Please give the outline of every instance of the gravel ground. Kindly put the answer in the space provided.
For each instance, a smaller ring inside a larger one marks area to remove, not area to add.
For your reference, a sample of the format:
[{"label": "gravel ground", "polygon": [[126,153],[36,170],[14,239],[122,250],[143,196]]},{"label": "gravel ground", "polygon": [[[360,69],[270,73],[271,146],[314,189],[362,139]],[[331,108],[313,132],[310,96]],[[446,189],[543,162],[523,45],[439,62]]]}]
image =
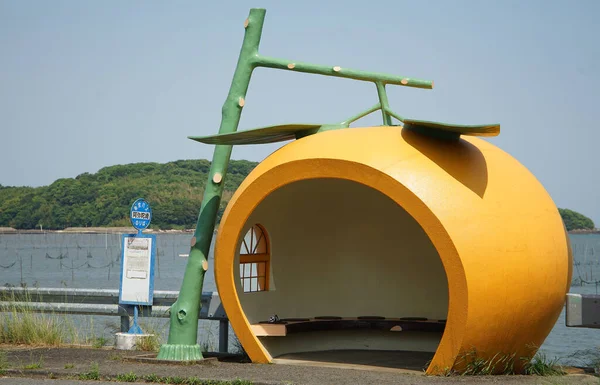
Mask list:
[{"label": "gravel ground", "polygon": [[[356,367],[348,368],[279,364],[258,364],[234,362],[230,360],[211,358],[196,364],[185,365],[142,362],[129,359],[142,354],[135,352],[125,352],[112,349],[4,347],[0,349],[5,352],[8,369],[0,380],[0,385],[11,384],[27,385],[32,384],[66,385],[87,383],[76,380],[80,374],[92,371],[96,363],[101,380],[114,381],[119,374],[135,373],[140,378],[152,374],[162,377],[195,377],[208,380],[227,380],[242,379],[252,381],[255,385],[298,384],[314,385],[333,384],[499,384],[539,384],[549,385],[600,384],[600,380],[596,377],[584,374],[572,374],[565,376],[544,377],[528,376],[427,377],[420,371],[396,370]],[[102,384],[105,382],[95,381],[92,384]],[[48,380],[56,377],[60,380]]]}]

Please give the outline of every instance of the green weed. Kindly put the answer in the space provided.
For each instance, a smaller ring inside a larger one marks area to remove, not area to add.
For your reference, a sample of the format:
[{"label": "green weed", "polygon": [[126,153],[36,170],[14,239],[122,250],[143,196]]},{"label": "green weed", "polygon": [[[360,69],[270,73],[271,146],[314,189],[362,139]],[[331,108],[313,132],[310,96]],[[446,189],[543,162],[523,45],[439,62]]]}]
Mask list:
[{"label": "green weed", "polygon": [[115,361],[118,361],[123,359],[122,355],[117,353],[110,353],[108,357],[108,359]]},{"label": "green weed", "polygon": [[2,351],[0,351],[0,375],[4,375],[9,367],[9,365],[7,357],[6,352]]},{"label": "green weed", "polygon": [[548,359],[545,354],[538,352],[530,361],[525,367],[525,373],[531,375],[546,376],[565,375],[566,373],[558,363],[558,358]]},{"label": "green weed", "polygon": [[0,343],[11,344],[44,345],[48,345],[55,346],[61,344],[64,340],[63,328],[58,319],[49,315],[33,313],[25,304],[14,302],[2,307],[0,317]]},{"label": "green weed", "polygon": [[155,374],[151,374],[144,377],[143,376],[143,380],[148,383],[160,383],[178,385],[176,384],[187,385],[253,385],[253,382],[246,380],[238,379],[230,381],[228,380],[224,381],[222,380],[204,380],[197,377],[191,377],[185,378],[176,376],[174,377],[160,377]]},{"label": "green weed", "polygon": [[148,352],[158,352],[158,351],[160,347],[159,338],[154,334],[155,335],[151,335],[143,337],[139,339],[138,340],[136,344],[136,350]]},{"label": "green weed", "polygon": [[166,379],[165,383],[170,384],[185,384],[186,379],[176,376],[174,377],[166,377]]},{"label": "green weed", "polygon": [[33,356],[34,355],[30,354],[30,363],[25,365],[23,365],[23,369],[29,370],[34,369],[39,369],[43,367],[44,361],[43,357],[41,354],[37,360],[34,360]]},{"label": "green weed", "polygon": [[145,334],[149,334],[149,336],[143,338],[138,341],[136,345],[136,349],[140,351],[153,352],[158,352],[162,342],[160,339],[160,337],[165,329],[167,324],[165,321],[157,318],[151,317],[139,323]]},{"label": "green weed", "polygon": [[108,342],[108,340],[106,337],[102,336],[94,338],[94,339],[92,343],[92,347],[95,348],[101,348],[105,346]]},{"label": "green weed", "polygon": [[[525,357],[517,358],[515,354],[509,354],[497,353],[490,358],[480,356],[474,349],[462,353],[457,360],[455,368],[446,368],[438,375],[443,376],[450,376],[459,375],[468,376],[491,375],[503,375],[522,374],[543,376],[564,375],[565,373],[560,366],[557,358],[550,360],[542,353],[537,353],[533,358]],[[515,363],[519,360],[524,363],[522,372],[516,373],[515,368]]]},{"label": "green weed", "polygon": [[98,380],[100,379],[99,368],[97,363],[92,363],[90,371],[82,373],[78,376],[79,380]]},{"label": "green weed", "polygon": [[133,372],[130,372],[126,374],[119,374],[116,376],[116,380],[119,382],[135,382],[138,380],[138,376],[137,374]]},{"label": "green weed", "polygon": [[31,296],[27,293],[23,295],[14,295],[5,296],[0,299],[4,303],[0,308],[0,343],[46,346],[56,346],[67,343],[79,343],[87,340],[87,337],[81,338],[73,322],[73,318],[67,314],[55,313],[36,313],[30,304],[33,302]]},{"label": "green weed", "polygon": [[146,376],[145,375],[144,379],[146,382],[155,383],[161,382],[161,377],[160,377],[155,374],[150,374]]},{"label": "green weed", "polygon": [[464,375],[473,375],[514,374],[514,368],[515,354],[507,354],[497,353],[490,358],[485,358],[478,356],[475,350],[472,350],[465,353],[463,359],[465,363],[465,370],[461,373]]}]

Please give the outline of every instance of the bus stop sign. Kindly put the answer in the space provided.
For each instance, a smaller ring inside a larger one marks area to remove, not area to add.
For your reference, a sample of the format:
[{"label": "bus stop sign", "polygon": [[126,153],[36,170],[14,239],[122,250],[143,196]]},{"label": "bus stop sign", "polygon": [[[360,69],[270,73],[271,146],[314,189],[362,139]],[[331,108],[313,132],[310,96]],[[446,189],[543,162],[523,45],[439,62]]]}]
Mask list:
[{"label": "bus stop sign", "polygon": [[149,204],[143,199],[139,197],[132,205],[130,212],[130,219],[133,227],[140,231],[147,228],[151,222],[152,212]]}]

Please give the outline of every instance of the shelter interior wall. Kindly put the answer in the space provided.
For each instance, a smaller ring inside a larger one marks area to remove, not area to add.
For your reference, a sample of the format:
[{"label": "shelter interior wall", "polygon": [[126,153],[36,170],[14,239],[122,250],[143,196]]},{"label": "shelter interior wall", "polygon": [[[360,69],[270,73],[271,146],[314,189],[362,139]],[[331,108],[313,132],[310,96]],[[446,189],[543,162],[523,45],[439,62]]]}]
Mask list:
[{"label": "shelter interior wall", "polygon": [[[325,316],[329,315],[347,317],[370,315],[389,317],[426,317],[430,319],[446,319],[448,306],[448,288],[447,279],[439,255],[423,229],[405,210],[379,191],[355,182],[339,179],[312,179],[289,184],[273,192],[258,205],[246,222],[238,241],[253,224],[259,223],[265,227],[270,239],[271,263],[269,292],[242,293],[238,268],[234,273],[242,307],[250,323],[257,323],[276,313],[280,318]],[[370,348],[389,348],[403,341],[414,348],[409,333],[386,333],[395,337],[386,342],[386,338],[372,338]],[[419,333],[432,335],[421,338],[421,350],[434,351],[442,335],[434,333]],[[342,333],[337,344],[348,349],[363,344],[355,332],[353,341]],[[266,337],[262,341],[284,354],[286,350],[284,341]],[[284,338],[289,345],[294,338],[290,335]],[[291,344],[309,347],[311,342]],[[312,345],[319,348],[318,335]],[[310,340],[308,333],[301,333],[306,341]],[[237,253],[235,267],[240,262]]]}]

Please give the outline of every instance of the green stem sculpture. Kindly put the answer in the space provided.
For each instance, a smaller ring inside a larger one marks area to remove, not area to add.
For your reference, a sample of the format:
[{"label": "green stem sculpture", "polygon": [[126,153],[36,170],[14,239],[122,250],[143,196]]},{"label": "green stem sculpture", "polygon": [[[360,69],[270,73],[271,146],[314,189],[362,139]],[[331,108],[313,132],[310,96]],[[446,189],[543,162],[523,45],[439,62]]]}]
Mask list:
[{"label": "green stem sculpture", "polygon": [[[184,361],[199,360],[203,359],[200,347],[197,343],[198,317],[201,305],[201,297],[204,278],[208,265],[207,259],[214,231],[217,214],[223,190],[223,183],[231,154],[232,145],[216,145],[206,187],[204,193],[194,236],[191,243],[191,248],[178,299],[171,308],[169,336],[167,344],[162,345],[157,359]],[[347,120],[343,125],[347,127],[351,122],[378,109],[382,110],[385,125],[391,125],[391,115],[398,119],[398,115],[391,113],[385,88],[385,84],[390,84],[429,89],[433,88],[433,82],[394,75],[355,70],[336,66],[328,66],[297,62],[276,58],[260,56],[258,52],[266,11],[262,9],[251,9],[248,17],[244,24],[246,30],[240,54],[228,96],[222,108],[222,119],[218,134],[232,133],[237,130],[253,70],[257,67],[264,67],[372,82],[377,86],[379,102],[376,106]]]},{"label": "green stem sculpture", "polygon": [[[169,336],[167,344],[162,345],[158,355],[158,359],[174,360],[199,360],[203,358],[200,347],[197,343],[198,320],[204,276],[208,267],[207,259],[212,239],[219,206],[223,190],[223,182],[230,158],[232,146],[228,145],[217,145],[215,149],[199,215],[188,261],[178,299],[171,308]],[[265,13],[265,9],[252,9],[245,24],[246,28],[245,36],[229,93],[222,109],[222,120],[218,133],[227,133],[236,131],[239,123],[246,94],[254,67],[252,59],[257,55],[262,31]]]}]

